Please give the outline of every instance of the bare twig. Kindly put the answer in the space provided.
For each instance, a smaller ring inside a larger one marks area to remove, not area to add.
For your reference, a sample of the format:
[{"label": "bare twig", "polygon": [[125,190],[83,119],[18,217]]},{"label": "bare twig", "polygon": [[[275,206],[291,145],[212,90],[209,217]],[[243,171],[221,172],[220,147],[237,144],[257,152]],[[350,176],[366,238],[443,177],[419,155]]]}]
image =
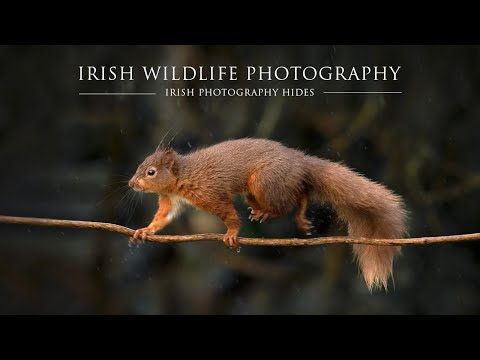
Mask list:
[{"label": "bare twig", "polygon": [[[405,239],[379,239],[347,237],[325,237],[304,239],[294,238],[283,239],[245,238],[239,238],[240,244],[245,245],[274,246],[306,246],[336,243],[344,243],[374,245],[386,246],[423,245],[438,243],[443,243],[480,240],[480,233],[432,237],[411,238]],[[129,236],[134,235],[134,230],[126,227],[114,224],[97,222],[38,218],[0,216],[0,223],[42,226],[77,228],[89,228],[120,233]],[[222,234],[196,234],[179,236],[171,235],[153,235],[147,236],[146,241],[165,243],[204,241],[211,240],[219,241],[224,239]]]}]

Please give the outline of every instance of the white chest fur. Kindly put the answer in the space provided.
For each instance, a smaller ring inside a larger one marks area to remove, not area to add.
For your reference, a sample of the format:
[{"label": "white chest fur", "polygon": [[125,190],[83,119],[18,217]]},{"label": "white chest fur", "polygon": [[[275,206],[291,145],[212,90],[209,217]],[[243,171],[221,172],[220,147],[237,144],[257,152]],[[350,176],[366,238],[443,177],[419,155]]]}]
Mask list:
[{"label": "white chest fur", "polygon": [[170,222],[171,221],[179,215],[181,214],[181,212],[186,205],[191,205],[187,200],[179,196],[175,195],[168,195],[172,204],[171,209],[167,216],[167,220]]}]

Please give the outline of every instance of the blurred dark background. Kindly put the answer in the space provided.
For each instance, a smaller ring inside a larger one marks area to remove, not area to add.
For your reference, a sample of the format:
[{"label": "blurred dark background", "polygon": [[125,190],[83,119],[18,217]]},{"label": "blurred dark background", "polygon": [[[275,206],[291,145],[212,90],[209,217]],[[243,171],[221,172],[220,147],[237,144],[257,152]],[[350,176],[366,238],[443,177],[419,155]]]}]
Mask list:
[{"label": "blurred dark background", "polygon": [[[345,163],[402,195],[410,212],[409,234],[414,237],[480,232],[480,165],[479,159],[480,105],[480,46],[4,46],[0,50],[0,214],[113,222],[135,228],[146,226],[156,210],[156,196],[134,194],[122,186],[168,130],[182,129],[172,143],[178,151],[185,152],[230,138],[267,137],[319,156]],[[395,287],[388,292],[369,293],[345,244],[301,248],[242,247],[240,254],[226,250],[220,242],[163,245],[150,243],[130,248],[124,235],[80,229],[43,228],[0,224],[0,313],[135,314],[471,314],[480,312],[480,251],[479,242],[406,247],[394,265]],[[314,87],[314,97],[184,97],[163,97],[164,87],[203,86],[197,82],[183,83],[134,81],[79,82],[78,65],[116,66],[199,65],[306,65],[323,66],[402,65],[398,81],[378,82],[249,82],[239,79],[233,87]],[[189,209],[162,233],[181,234],[225,231],[221,221],[202,211]],[[247,221],[247,209],[239,199],[237,207],[244,222],[241,235],[256,237],[298,237],[292,218],[275,219],[264,224],[252,224]],[[345,226],[338,222],[330,207],[310,207],[309,214],[316,226],[316,235],[345,235]],[[159,96],[81,96],[77,93],[92,91],[154,91]],[[324,90],[357,91],[404,91],[390,95],[322,94]]]}]

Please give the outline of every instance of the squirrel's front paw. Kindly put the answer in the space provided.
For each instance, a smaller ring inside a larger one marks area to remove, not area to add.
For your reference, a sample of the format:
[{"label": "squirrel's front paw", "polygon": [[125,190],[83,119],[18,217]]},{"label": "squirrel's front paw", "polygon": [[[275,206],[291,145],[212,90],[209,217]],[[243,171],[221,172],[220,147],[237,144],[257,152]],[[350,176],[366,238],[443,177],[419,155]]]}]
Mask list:
[{"label": "squirrel's front paw", "polygon": [[143,228],[136,230],[133,236],[134,237],[130,237],[129,242],[135,244],[137,244],[144,243],[147,236],[150,235],[152,235],[156,232],[147,227],[144,228]]},{"label": "squirrel's front paw", "polygon": [[239,246],[238,237],[238,232],[229,232],[228,230],[223,239],[224,245],[235,250],[237,250]]}]

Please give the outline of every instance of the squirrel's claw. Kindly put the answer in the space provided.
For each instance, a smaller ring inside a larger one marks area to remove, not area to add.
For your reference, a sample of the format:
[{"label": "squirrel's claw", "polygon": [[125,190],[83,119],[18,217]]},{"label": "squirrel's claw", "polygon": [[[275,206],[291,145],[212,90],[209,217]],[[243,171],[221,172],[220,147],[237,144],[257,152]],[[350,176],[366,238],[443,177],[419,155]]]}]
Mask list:
[{"label": "squirrel's claw", "polygon": [[237,236],[239,234],[234,234],[227,232],[224,237],[223,239],[224,245],[236,251],[238,249],[239,245],[238,239]]},{"label": "squirrel's claw", "polygon": [[140,228],[142,229],[137,229],[132,237],[129,238],[129,242],[132,244],[143,244],[145,241],[148,235],[152,235],[155,232],[148,228]]},{"label": "squirrel's claw", "polygon": [[130,246],[132,243],[133,245],[138,244],[143,244],[145,241],[144,240],[140,238],[136,238],[133,236],[131,237],[129,237],[129,242]]},{"label": "squirrel's claw", "polygon": [[312,235],[312,231],[314,228],[314,227],[310,221],[304,218],[302,219],[298,219],[297,222],[298,229],[308,236]]},{"label": "squirrel's claw", "polygon": [[259,222],[261,223],[267,220],[268,219],[270,215],[268,213],[264,213],[262,217]]},{"label": "squirrel's claw", "polygon": [[248,209],[251,209],[251,213],[249,216],[249,220],[252,221],[258,221],[261,223],[267,220],[270,216],[270,214],[259,210],[255,210],[251,208]]}]

